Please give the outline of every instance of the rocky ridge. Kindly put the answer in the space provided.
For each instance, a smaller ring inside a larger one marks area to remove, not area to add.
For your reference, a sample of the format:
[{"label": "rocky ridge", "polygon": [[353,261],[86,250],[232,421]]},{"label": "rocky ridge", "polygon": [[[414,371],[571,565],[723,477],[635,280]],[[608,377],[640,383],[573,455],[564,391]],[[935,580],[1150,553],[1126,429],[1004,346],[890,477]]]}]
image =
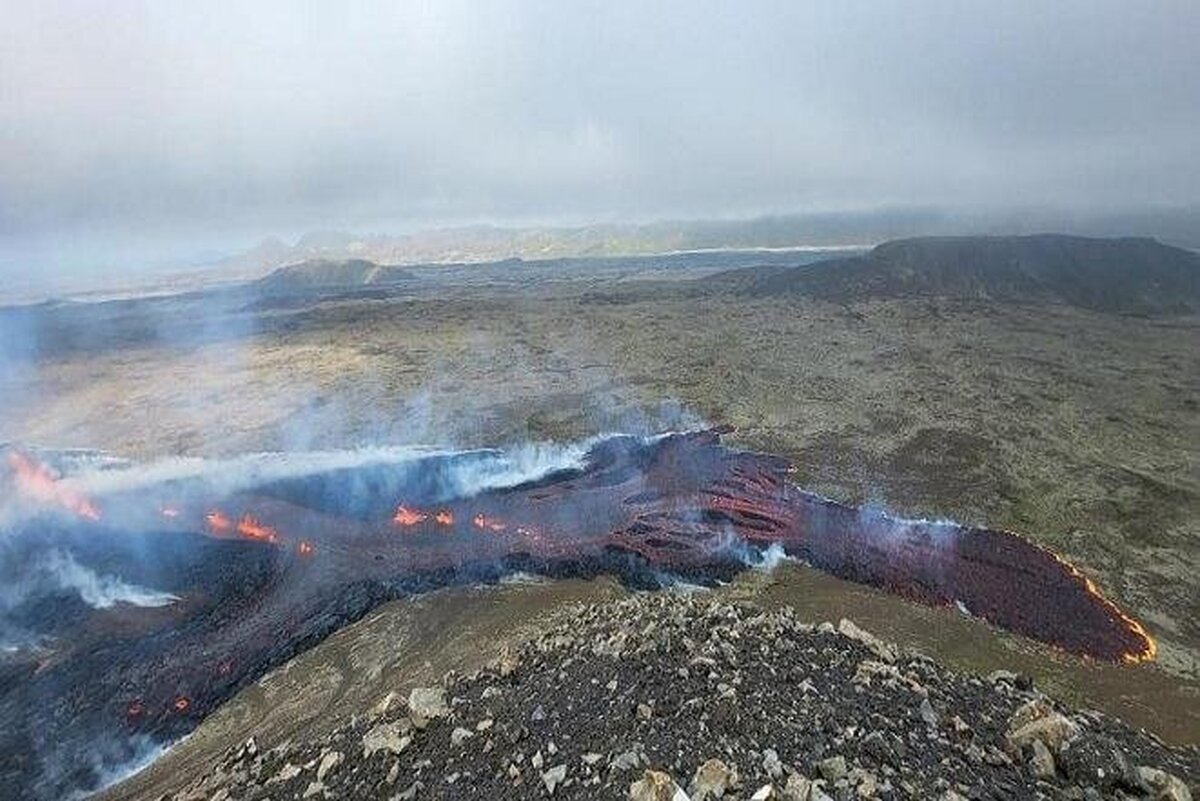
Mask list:
[{"label": "rocky ridge", "polygon": [[795,294],[841,303],[890,298],[940,298],[972,302],[1056,303],[1101,312],[1155,316],[1190,314],[1200,311],[1200,254],[1142,238],[1099,239],[1051,234],[1024,236],[925,237],[884,242],[862,256],[828,260],[798,267],[745,267],[699,279],[701,286],[744,294],[774,296]]},{"label": "rocky ridge", "polygon": [[1028,678],[1001,670],[985,678],[952,673],[923,656],[880,641],[848,620],[815,626],[798,620],[790,609],[768,613],[751,604],[727,604],[699,594],[657,593],[576,608],[546,634],[504,655],[491,669],[468,676],[448,674],[440,687],[415,688],[404,699],[394,692],[323,739],[260,750],[253,739],[228,751],[223,762],[166,801],[277,801],[314,798],[413,799],[628,798],[637,801],[913,799],[1188,799],[1200,776],[1200,748],[1175,748],[1097,712],[1068,709],[1039,692]]},{"label": "rocky ridge", "polygon": [[312,290],[384,285],[411,281],[416,278],[411,272],[397,266],[383,265],[364,259],[312,259],[278,268],[256,282],[256,284],[270,290]]}]

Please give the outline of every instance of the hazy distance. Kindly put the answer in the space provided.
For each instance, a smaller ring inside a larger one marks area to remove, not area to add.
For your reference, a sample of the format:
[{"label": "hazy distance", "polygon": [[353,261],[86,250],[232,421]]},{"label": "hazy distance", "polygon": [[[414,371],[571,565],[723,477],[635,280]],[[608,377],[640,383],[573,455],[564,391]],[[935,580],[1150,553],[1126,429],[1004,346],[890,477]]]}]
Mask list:
[{"label": "hazy distance", "polygon": [[1159,235],[1183,245],[1200,246],[1200,47],[1200,6],[1193,2],[1079,2],[796,3],[406,3],[308,4],[8,2],[0,42],[0,280],[27,285],[71,275],[103,279],[139,269],[180,269],[212,261],[274,235],[291,241],[312,229],[396,234],[456,225],[542,226],[799,215],[797,240],[806,241],[803,218],[925,220],[904,234],[981,228]]}]

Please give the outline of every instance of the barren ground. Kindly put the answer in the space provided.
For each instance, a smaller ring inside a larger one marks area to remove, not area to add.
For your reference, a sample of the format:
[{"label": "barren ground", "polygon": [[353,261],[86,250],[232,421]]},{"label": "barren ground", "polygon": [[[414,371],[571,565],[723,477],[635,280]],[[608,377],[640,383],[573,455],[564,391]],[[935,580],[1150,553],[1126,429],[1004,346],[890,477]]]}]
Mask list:
[{"label": "barren ground", "polygon": [[[577,280],[484,285],[436,283],[405,296],[196,317],[196,337],[55,351],[34,372],[10,372],[0,391],[9,396],[0,438],[58,446],[91,446],[138,458],[292,447],[340,447],[370,441],[500,444],[520,439],[568,439],[607,430],[653,429],[698,420],[736,425],[735,443],[793,458],[799,484],[842,500],[878,502],[902,513],[1008,527],[1062,551],[1096,578],[1103,590],[1146,622],[1161,642],[1159,667],[1094,684],[1100,695],[1133,698],[1120,684],[1175,679],[1151,707],[1183,706],[1182,739],[1200,740],[1195,724],[1200,690],[1200,392],[1200,320],[1120,317],[1057,307],[896,300],[842,306],[794,298],[755,300],[701,295],[678,283],[581,276]],[[878,610],[908,608],[891,600],[871,606],[879,632],[969,661],[960,641],[942,641]],[[1040,648],[1004,646],[1006,655],[1029,651],[1033,666],[1063,662]],[[849,618],[865,602],[856,590],[831,591]]]}]

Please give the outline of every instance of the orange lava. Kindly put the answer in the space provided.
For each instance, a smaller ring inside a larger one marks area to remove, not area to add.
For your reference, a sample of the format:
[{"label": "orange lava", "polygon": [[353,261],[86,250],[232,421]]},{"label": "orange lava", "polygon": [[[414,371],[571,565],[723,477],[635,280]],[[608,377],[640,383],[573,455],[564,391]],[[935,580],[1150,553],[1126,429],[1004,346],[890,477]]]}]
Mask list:
[{"label": "orange lava", "polygon": [[439,525],[446,526],[453,526],[455,519],[453,511],[446,509],[437,512],[435,516],[435,520]]},{"label": "orange lava", "polygon": [[1141,650],[1124,653],[1121,657],[1126,664],[1133,664],[1154,661],[1157,655],[1158,644],[1141,623],[1130,616],[1104,595],[1092,579],[1086,575],[1076,566],[1055,552],[1047,548],[1042,548],[1074,578],[1083,584],[1086,590],[1096,601],[1107,609],[1126,626],[1129,630],[1143,641]]},{"label": "orange lava", "polygon": [[206,520],[209,526],[214,532],[221,533],[225,533],[232,530],[233,524],[229,517],[219,510],[215,510],[206,515]]},{"label": "orange lava", "polygon": [[399,505],[393,518],[393,522],[398,525],[409,527],[419,524],[427,519],[428,515],[417,510],[403,505]]},{"label": "orange lava", "polygon": [[240,520],[237,527],[237,532],[247,539],[267,542],[274,544],[279,542],[280,538],[276,529],[263,524],[254,517],[247,513]]},{"label": "orange lava", "polygon": [[37,461],[30,456],[17,450],[9,450],[8,463],[14,472],[16,486],[19,492],[41,504],[62,506],[82,518],[95,521],[101,518],[101,512],[84,494],[60,481],[60,477],[48,466]]},{"label": "orange lava", "polygon": [[314,547],[309,541],[301,541],[298,543],[297,550],[298,554],[302,557],[307,557],[311,556],[316,552]]},{"label": "orange lava", "polygon": [[180,696],[173,702],[172,706],[175,711],[179,713],[184,713],[190,708],[191,702],[189,698],[185,696]]}]

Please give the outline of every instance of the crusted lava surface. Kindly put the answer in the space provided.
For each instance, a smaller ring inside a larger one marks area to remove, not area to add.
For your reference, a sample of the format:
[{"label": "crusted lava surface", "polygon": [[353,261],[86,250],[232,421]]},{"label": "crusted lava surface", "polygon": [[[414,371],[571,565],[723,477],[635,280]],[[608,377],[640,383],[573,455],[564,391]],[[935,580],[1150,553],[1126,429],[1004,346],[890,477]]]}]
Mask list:
[{"label": "crusted lava surface", "polygon": [[68,789],[93,786],[110,767],[135,757],[139,749],[183,735],[238,689],[388,599],[457,583],[491,581],[518,570],[553,576],[616,575],[634,587],[656,587],[669,575],[704,582],[730,577],[774,545],[824,571],[930,605],[958,604],[997,625],[1081,655],[1113,661],[1151,658],[1154,645],[1141,627],[1098,593],[1086,578],[1057,556],[1010,533],[940,522],[901,520],[872,509],[855,509],[803,491],[789,482],[787,462],[774,457],[726,449],[715,430],[652,438],[614,437],[595,442],[578,465],[547,472],[535,480],[476,491],[451,479],[490,457],[484,452],[432,455],[399,468],[387,464],[341,469],[259,483],[233,492],[195,491],[174,482],[91,498],[86,507],[64,491],[42,490],[40,499],[69,500],[77,515],[45,514],[23,524],[5,543],[4,569],[19,572],[48,552],[65,553],[95,573],[169,591],[179,599],[168,606],[91,608],[67,594],[37,596],[8,614],[41,640],[0,663],[0,719],[15,722],[0,731],[0,781],[24,796],[59,797]]}]

